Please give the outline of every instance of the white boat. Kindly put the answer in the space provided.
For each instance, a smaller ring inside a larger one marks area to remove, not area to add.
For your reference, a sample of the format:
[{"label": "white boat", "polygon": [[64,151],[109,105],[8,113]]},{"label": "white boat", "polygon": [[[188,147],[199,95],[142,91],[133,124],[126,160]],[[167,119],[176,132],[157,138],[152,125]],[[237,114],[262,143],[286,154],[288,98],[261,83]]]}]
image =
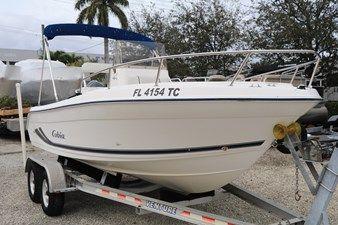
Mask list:
[{"label": "white boat", "polygon": [[21,81],[19,73],[20,73],[20,68],[17,67],[13,65],[7,65],[3,64],[0,60],[0,97],[8,96],[13,97],[15,96],[15,84]]},{"label": "white boat", "polygon": [[[280,123],[288,125],[296,120],[319,102],[321,98],[315,89],[311,88],[311,81],[308,87],[295,87],[289,83],[274,83],[236,80],[248,57],[243,62],[232,81],[212,82],[171,82],[167,70],[163,68],[163,60],[169,59],[215,55],[232,55],[243,54],[248,56],[253,54],[270,52],[275,53],[314,53],[309,50],[256,50],[250,51],[216,52],[161,56],[107,67],[110,77],[107,87],[98,88],[88,91],[84,88],[81,95],[46,105],[33,107],[28,117],[28,128],[30,139],[33,145],[57,155],[75,159],[109,172],[128,174],[184,193],[198,193],[214,190],[227,184],[247,170],[271,145],[274,140],[272,129],[275,124]],[[160,61],[160,67],[140,67],[135,64],[150,61]],[[61,31],[67,28],[61,27]]]},{"label": "white boat", "polygon": [[[51,79],[50,71],[48,67],[43,68],[43,60],[39,59],[28,59],[21,61],[17,62],[15,65],[20,68],[20,76],[21,80],[22,94],[24,99],[29,101],[33,105],[37,105],[39,100],[39,93],[41,77],[41,72],[42,68],[44,69],[44,73],[42,95],[41,103],[45,104],[50,103],[54,101],[54,96],[53,87]],[[83,75],[82,71],[80,67],[73,67],[67,66],[63,63],[58,61],[50,61],[51,66],[56,90],[57,90],[59,100],[63,100],[75,95],[75,90],[79,89],[81,85]],[[46,66],[49,61],[45,61]]]}]

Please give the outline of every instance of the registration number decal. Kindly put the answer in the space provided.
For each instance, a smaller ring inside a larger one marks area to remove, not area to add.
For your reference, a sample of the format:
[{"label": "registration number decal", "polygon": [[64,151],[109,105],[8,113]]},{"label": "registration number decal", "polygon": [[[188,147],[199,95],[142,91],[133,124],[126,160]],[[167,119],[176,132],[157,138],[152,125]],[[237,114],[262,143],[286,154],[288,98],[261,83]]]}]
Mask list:
[{"label": "registration number decal", "polygon": [[176,97],[180,95],[180,88],[148,88],[146,89],[135,89],[133,93],[133,97],[151,96],[167,96]]}]

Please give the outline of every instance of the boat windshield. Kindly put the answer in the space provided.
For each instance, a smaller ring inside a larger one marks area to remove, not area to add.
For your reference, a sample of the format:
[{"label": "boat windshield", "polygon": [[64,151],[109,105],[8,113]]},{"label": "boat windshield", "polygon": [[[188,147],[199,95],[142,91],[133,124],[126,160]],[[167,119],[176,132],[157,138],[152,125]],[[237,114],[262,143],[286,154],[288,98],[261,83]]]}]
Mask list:
[{"label": "boat windshield", "polygon": [[[92,63],[85,63],[82,67],[86,77],[109,66],[117,65],[134,61],[139,60],[166,55],[164,45],[159,43],[154,43],[150,48],[148,43],[132,41],[110,40],[109,43],[109,59],[108,63],[99,63],[95,65]],[[110,79],[109,71],[105,70],[87,79],[86,80],[86,86],[93,88],[103,87],[107,87]],[[160,61],[152,60],[154,61],[139,62],[141,63],[131,65],[130,67],[134,68],[151,69],[149,70],[157,69],[159,65]],[[166,63],[164,60],[162,63],[162,69],[166,69]],[[95,84],[95,86],[92,85]]]},{"label": "boat windshield", "polygon": [[[110,40],[110,59],[114,65],[133,61],[147,58],[166,55],[165,48],[164,44],[159,43],[155,43],[155,48],[151,48],[146,44],[142,42],[137,41],[128,41],[114,40]],[[138,66],[158,66],[158,61],[149,61],[138,64]]]}]

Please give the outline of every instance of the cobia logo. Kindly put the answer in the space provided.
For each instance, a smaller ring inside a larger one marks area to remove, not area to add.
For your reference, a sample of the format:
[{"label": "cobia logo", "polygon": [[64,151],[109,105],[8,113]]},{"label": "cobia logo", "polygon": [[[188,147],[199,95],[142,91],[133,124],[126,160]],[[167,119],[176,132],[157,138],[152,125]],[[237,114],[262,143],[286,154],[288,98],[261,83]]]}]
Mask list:
[{"label": "cobia logo", "polygon": [[63,139],[65,139],[65,135],[61,132],[54,130],[52,132],[52,136],[56,138]]}]

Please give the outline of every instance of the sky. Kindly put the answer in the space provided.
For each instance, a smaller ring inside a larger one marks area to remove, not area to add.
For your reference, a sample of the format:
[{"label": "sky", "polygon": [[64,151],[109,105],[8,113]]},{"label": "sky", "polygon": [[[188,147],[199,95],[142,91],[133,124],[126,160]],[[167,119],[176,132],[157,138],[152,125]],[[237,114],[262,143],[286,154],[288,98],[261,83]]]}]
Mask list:
[{"label": "sky", "polygon": [[[2,0],[2,4],[0,4],[0,48],[20,49],[39,50],[41,46],[41,24],[46,25],[56,23],[70,23],[75,22],[79,12],[74,10],[74,4],[75,0],[12,0],[8,1]],[[75,37],[57,37],[50,42],[50,50],[63,50],[69,52],[94,53],[103,53],[103,41],[101,38]],[[130,7],[125,11],[128,17],[131,11],[137,12],[144,6],[148,6],[152,3],[147,0],[129,0]],[[172,9],[173,5],[172,0],[152,0],[152,1],[157,9],[162,9],[166,11]],[[120,27],[118,20],[111,15],[110,22],[110,26],[116,27]],[[245,0],[242,2],[247,2],[251,0]]]},{"label": "sky", "polygon": [[[74,0],[17,0],[3,1],[0,5],[0,48],[21,49],[25,49],[36,50],[40,49],[41,43],[41,24],[66,23],[70,23],[75,22],[79,12],[74,10]],[[57,37],[50,42],[50,48],[53,50],[62,50],[72,52],[76,52],[99,53],[103,52],[103,40],[100,38],[74,37]],[[129,0],[130,6],[126,11],[128,16],[132,10],[137,12],[143,5],[148,6],[150,1],[142,0]],[[157,8],[168,10],[173,6],[170,0],[155,0]],[[110,26],[117,27],[121,27],[117,19],[111,16],[110,21]],[[87,48],[94,45],[97,47]]]}]

